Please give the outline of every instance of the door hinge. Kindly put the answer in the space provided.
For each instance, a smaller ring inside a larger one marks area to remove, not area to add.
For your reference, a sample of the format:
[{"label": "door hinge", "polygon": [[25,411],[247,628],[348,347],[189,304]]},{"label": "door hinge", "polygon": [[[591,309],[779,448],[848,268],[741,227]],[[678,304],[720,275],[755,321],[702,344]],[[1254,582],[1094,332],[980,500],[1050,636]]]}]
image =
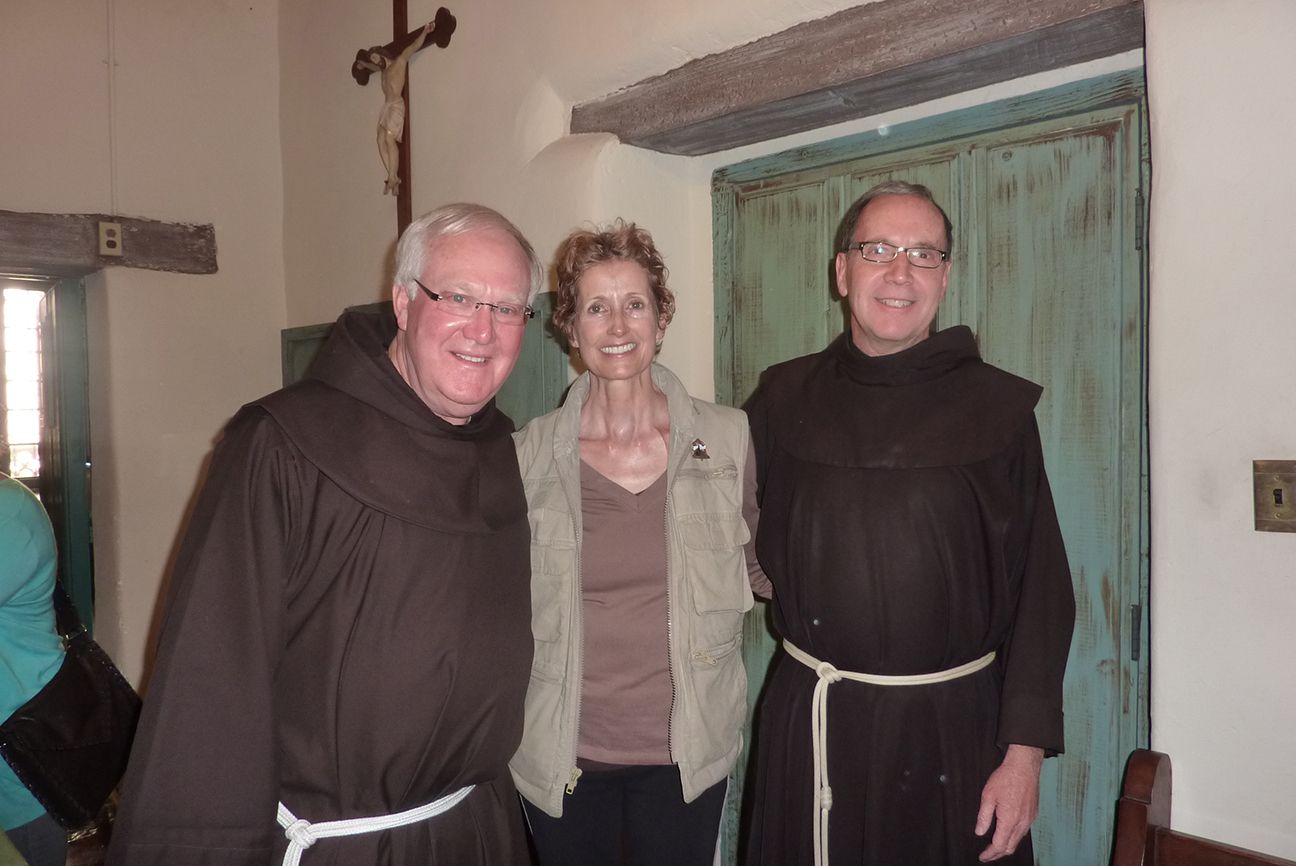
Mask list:
[{"label": "door hinge", "polygon": [[1130,606],[1131,619],[1130,638],[1130,656],[1131,660],[1136,662],[1140,660],[1141,656],[1141,638],[1142,608],[1140,604],[1135,604]]},{"label": "door hinge", "polygon": [[1145,202],[1143,193],[1141,187],[1136,189],[1135,204],[1135,250],[1141,252],[1144,244],[1145,208]]}]

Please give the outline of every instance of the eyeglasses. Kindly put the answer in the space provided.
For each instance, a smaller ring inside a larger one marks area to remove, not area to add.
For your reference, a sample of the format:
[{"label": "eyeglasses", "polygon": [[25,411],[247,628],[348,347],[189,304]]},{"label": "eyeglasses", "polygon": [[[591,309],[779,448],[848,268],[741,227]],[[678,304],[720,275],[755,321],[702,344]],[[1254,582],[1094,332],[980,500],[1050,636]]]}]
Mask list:
[{"label": "eyeglasses", "polygon": [[910,263],[916,267],[930,269],[935,268],[948,259],[948,253],[939,249],[923,247],[903,247],[880,241],[865,241],[849,245],[845,251],[859,250],[863,260],[874,263],[889,263],[895,260],[899,253],[904,252]]},{"label": "eyeglasses", "polygon": [[430,290],[415,277],[414,282],[432,300],[441,304],[441,308],[453,316],[466,319],[472,317],[480,307],[486,307],[490,309],[495,322],[502,325],[519,326],[523,325],[536,314],[532,307],[512,304],[497,304],[480,300],[470,295],[458,292],[441,294]]}]

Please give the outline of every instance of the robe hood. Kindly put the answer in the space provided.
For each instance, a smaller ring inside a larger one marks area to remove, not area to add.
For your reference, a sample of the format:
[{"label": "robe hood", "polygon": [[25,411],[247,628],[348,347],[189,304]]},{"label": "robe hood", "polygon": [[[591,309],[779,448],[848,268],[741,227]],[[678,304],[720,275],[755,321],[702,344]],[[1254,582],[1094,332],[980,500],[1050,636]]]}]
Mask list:
[{"label": "robe hood", "polygon": [[1007,447],[1030,420],[1042,390],[1039,386],[981,361],[972,331],[963,325],[943,330],[903,351],[883,356],[869,356],[860,351],[846,333],[837,338],[825,351],[769,368],[752,403],[763,401],[761,391],[769,389],[770,404],[790,410],[768,420],[777,430],[776,440],[793,455],[821,464],[848,467],[901,468],[964,465],[983,460]]},{"label": "robe hood", "polygon": [[450,533],[490,534],[525,516],[525,502],[511,438],[513,422],[490,402],[463,425],[450,424],[430,410],[397,372],[386,351],[397,331],[392,315],[349,310],[340,317],[304,379],[245,407],[242,412],[262,410],[271,415],[302,454],[334,483],[371,508],[417,525]]}]

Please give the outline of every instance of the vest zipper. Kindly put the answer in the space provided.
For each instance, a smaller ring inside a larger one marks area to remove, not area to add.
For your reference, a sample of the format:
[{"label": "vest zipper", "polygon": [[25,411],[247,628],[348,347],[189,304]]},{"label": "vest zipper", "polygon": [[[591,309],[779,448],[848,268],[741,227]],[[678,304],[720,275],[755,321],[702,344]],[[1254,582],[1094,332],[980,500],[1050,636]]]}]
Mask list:
[{"label": "vest zipper", "polygon": [[[573,641],[575,645],[575,670],[571,679],[576,697],[574,724],[571,736],[570,757],[569,765],[571,769],[565,791],[567,795],[573,794],[583,771],[577,765],[577,754],[583,693],[583,665],[584,655],[582,574],[581,569],[583,530],[583,514],[580,501],[572,503],[569,498],[568,507],[572,509],[573,521],[576,525],[576,553],[574,558],[575,584],[573,621],[574,625]],[[577,459],[577,471],[579,474],[579,453]]]},{"label": "vest zipper", "polygon": [[713,667],[718,665],[718,659],[705,650],[697,650],[692,653],[691,659],[703,662]]},{"label": "vest zipper", "polygon": [[667,651],[668,671],[671,687],[671,705],[668,717],[668,751],[672,761],[678,765],[679,761],[674,745],[675,713],[678,695],[676,674],[674,665],[673,602],[672,592],[673,556],[671,541],[670,525],[673,514],[673,502],[671,488],[668,481],[663,528],[666,544]]}]

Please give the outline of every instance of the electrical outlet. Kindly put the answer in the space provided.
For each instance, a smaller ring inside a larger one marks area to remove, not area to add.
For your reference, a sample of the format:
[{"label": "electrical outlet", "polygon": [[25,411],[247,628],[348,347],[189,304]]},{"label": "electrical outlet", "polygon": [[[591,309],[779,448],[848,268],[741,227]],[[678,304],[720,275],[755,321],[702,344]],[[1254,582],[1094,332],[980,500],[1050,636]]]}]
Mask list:
[{"label": "electrical outlet", "polygon": [[98,225],[99,243],[99,254],[105,256],[115,256],[119,257],[123,255],[122,247],[123,241],[121,224],[116,222],[100,221]]},{"label": "electrical outlet", "polygon": [[1255,508],[1255,530],[1260,531],[1296,532],[1296,461],[1256,460],[1253,465]]}]

